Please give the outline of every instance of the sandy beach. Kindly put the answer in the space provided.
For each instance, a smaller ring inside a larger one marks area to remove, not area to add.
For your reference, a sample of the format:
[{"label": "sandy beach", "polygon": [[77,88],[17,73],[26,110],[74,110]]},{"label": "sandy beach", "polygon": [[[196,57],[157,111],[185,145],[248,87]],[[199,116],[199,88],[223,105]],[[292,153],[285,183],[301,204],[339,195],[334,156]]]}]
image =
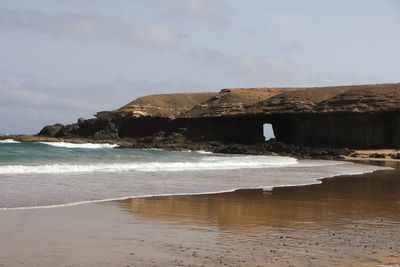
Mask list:
[{"label": "sandy beach", "polygon": [[356,176],[344,176],[324,180],[322,184],[302,187],[277,188],[271,191],[248,190],[212,195],[143,198],[59,208],[0,212],[0,266],[220,266],[400,266],[400,181],[399,168],[393,163],[379,163],[388,164],[397,169]]}]

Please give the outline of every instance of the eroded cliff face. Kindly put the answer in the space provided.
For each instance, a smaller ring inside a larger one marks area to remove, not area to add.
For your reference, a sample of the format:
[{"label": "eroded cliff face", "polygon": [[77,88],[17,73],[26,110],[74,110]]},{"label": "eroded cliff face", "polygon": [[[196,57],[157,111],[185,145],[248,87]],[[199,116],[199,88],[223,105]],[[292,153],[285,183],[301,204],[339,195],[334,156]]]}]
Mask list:
[{"label": "eroded cliff face", "polygon": [[400,84],[381,84],[377,85],[347,86],[312,88],[275,88],[225,89],[218,93],[174,94],[148,96],[137,99],[117,110],[108,112],[99,112],[96,119],[82,120],[75,124],[64,126],[58,124],[45,127],[40,133],[40,135],[61,137],[66,136],[80,136],[98,139],[138,138],[156,135],[177,133],[191,142],[218,141],[225,143],[255,144],[264,142],[263,123],[272,123],[276,140],[291,144],[298,144],[310,146],[321,146],[359,148],[389,148],[400,147]]},{"label": "eroded cliff face", "polygon": [[314,114],[293,114],[281,115],[273,120],[274,131],[278,141],[294,144],[300,144],[309,146],[342,147],[357,149],[374,148],[400,148],[400,113],[389,113],[383,112],[381,113],[336,113]]}]

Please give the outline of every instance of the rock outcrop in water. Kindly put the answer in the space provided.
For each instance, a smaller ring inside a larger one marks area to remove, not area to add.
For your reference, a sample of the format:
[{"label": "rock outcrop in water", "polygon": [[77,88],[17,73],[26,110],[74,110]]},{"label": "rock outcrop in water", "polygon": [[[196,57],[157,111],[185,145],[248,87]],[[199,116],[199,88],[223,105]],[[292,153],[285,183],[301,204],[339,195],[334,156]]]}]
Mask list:
[{"label": "rock outcrop in water", "polygon": [[378,84],[369,85],[304,88],[242,88],[224,89],[217,93],[199,93],[152,95],[139,98],[114,111],[104,111],[96,114],[96,118],[85,120],[81,119],[75,124],[65,126],[57,124],[43,128],[39,135],[43,136],[69,138],[82,137],[97,140],[122,140],[127,137],[133,142],[133,146],[145,146],[146,142],[151,145],[188,143],[215,142],[226,144],[256,145],[265,142],[263,134],[263,125],[267,123],[272,124],[275,136],[277,142],[294,145],[322,147],[371,148],[400,148],[400,84]]}]

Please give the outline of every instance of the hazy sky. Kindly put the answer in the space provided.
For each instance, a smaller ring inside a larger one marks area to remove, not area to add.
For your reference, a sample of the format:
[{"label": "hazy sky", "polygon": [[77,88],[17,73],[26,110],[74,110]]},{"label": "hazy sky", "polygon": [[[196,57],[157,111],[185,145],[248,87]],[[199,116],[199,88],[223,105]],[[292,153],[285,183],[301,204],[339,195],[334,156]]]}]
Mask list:
[{"label": "hazy sky", "polygon": [[58,122],[71,123],[81,116],[89,118],[97,111],[115,109],[142,95],[157,93],[195,91],[215,91],[226,87],[331,85],[388,82],[400,82],[400,0],[315,0],[299,1],[291,0],[118,0],[0,0],[0,133],[36,133],[45,125]]}]

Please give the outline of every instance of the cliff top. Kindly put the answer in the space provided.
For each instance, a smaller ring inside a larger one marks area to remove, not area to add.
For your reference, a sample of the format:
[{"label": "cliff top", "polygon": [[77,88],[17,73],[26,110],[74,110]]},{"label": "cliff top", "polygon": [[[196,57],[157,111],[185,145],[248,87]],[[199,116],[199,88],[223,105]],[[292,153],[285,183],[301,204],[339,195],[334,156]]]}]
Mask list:
[{"label": "cliff top", "polygon": [[247,111],[247,107],[269,98],[283,92],[285,89],[269,88],[231,88],[227,89],[222,89],[219,93],[200,104],[195,106],[189,111],[181,114],[179,117],[185,118],[198,117],[208,117],[228,115],[234,115],[243,113]]},{"label": "cliff top", "polygon": [[400,109],[400,83],[393,84],[378,84],[324,87],[294,88],[232,88],[224,89],[217,93],[199,93],[161,94],[141,97],[110,113],[116,115],[138,117],[144,116],[178,118],[189,118],[210,117],[229,116],[251,114],[311,113],[340,112],[372,112],[391,111]]},{"label": "cliff top", "polygon": [[138,98],[113,112],[113,113],[118,115],[135,117],[148,116],[157,117],[155,116],[174,118],[180,114],[190,110],[195,106],[200,104],[210,98],[216,95],[216,93],[179,93],[177,94],[163,94],[151,95]]},{"label": "cliff top", "polygon": [[287,91],[260,102],[248,107],[248,113],[266,114],[283,113],[314,113],[337,112],[374,112],[389,111],[399,109],[400,105],[400,84],[384,84],[362,85],[304,88],[299,88],[295,90]]}]

